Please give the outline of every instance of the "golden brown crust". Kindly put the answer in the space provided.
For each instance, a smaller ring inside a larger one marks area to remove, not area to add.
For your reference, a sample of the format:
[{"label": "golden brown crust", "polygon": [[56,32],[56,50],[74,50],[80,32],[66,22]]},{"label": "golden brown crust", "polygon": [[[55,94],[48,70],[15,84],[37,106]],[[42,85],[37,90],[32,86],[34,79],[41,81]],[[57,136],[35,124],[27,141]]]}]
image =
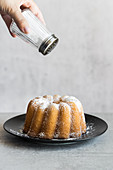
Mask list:
[{"label": "golden brown crust", "polygon": [[28,132],[28,134],[29,136],[36,137],[40,131],[42,124],[44,115],[44,111],[41,107],[40,105],[35,112],[32,120],[30,128]]},{"label": "golden brown crust", "polygon": [[[48,109],[46,114],[45,115],[42,128],[41,131],[40,136],[41,137],[48,139],[52,139],[54,136],[54,134],[57,122],[58,116],[58,112],[59,114],[58,107],[57,109],[55,105],[57,104],[51,104]],[[41,135],[42,133],[43,135],[42,137]]]},{"label": "golden brown crust", "polygon": [[34,100],[31,100],[28,105],[26,116],[25,121],[23,132],[26,133],[27,133],[30,127],[31,123],[34,113],[35,109],[34,105],[32,105],[33,101]]},{"label": "golden brown crust", "polygon": [[70,133],[72,137],[80,137],[81,135],[81,126],[80,122],[81,124],[80,117],[80,116],[78,108],[75,103],[76,102],[68,102],[69,106],[70,104],[71,110],[71,128]]},{"label": "golden brown crust", "polygon": [[69,138],[70,130],[71,121],[70,116],[70,110],[68,105],[63,103],[60,103],[60,109],[59,118],[58,133],[58,138],[65,138],[63,139]]}]

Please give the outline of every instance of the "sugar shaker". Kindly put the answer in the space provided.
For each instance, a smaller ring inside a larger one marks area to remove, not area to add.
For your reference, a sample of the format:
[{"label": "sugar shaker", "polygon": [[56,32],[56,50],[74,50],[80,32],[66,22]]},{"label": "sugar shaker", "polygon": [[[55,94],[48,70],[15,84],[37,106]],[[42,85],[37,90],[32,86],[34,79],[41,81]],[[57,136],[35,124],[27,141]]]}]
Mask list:
[{"label": "sugar shaker", "polygon": [[10,31],[15,34],[22,39],[27,42],[31,44],[38,49],[38,51],[42,53],[44,55],[45,55],[52,51],[58,42],[58,38],[48,30],[44,24],[42,23],[41,22],[29,9],[24,9],[22,12],[23,15],[26,19],[30,27],[30,32],[28,34],[24,34],[18,27],[14,21],[14,19],[12,22],[10,27]]}]

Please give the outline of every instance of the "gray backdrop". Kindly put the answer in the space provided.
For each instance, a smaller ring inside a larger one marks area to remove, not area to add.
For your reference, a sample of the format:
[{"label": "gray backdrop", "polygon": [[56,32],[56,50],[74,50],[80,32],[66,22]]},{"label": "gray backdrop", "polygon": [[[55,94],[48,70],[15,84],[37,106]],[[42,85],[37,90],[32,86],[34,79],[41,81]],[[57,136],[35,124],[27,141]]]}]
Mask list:
[{"label": "gray backdrop", "polygon": [[28,101],[35,96],[49,94],[58,94],[65,95],[63,94],[73,95],[80,99],[83,104],[85,112],[112,112],[113,108],[113,59],[113,0],[68,0],[37,0],[36,2],[42,11],[48,28],[59,37],[60,41],[56,49],[47,56],[47,58],[42,57],[42,55],[38,53],[36,49],[30,46],[18,38],[15,39],[10,36],[5,25],[0,18],[0,111],[7,112],[15,111],[16,112],[25,112]]}]

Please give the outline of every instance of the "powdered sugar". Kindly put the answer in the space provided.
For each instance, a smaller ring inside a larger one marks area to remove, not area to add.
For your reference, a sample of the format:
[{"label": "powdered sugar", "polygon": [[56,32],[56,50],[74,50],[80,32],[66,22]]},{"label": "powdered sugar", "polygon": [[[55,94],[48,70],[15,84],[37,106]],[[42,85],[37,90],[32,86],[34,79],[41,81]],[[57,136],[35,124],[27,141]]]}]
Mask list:
[{"label": "powdered sugar", "polygon": [[53,103],[49,106],[54,106],[58,111],[59,109],[59,104]]},{"label": "powdered sugar", "polygon": [[54,95],[53,98],[53,102],[55,103],[59,103],[60,102],[61,96],[59,95]]},{"label": "powdered sugar", "polygon": [[48,102],[44,102],[40,104],[40,109],[44,110],[48,107],[50,103],[47,101]]},{"label": "powdered sugar", "polygon": [[37,106],[41,105],[41,108],[44,109],[50,105],[48,104],[52,104],[54,102],[56,108],[59,108],[59,105],[56,103],[61,103],[61,106],[65,106],[63,107],[67,106],[69,109],[70,111],[70,106],[65,102],[74,102],[78,108],[80,113],[82,110],[82,106],[80,101],[76,98],[72,96],[68,96],[66,95],[61,97],[60,95],[56,95],[52,96],[51,95],[47,95],[45,96],[39,96],[34,99],[33,100],[32,104],[35,106]]},{"label": "powdered sugar", "polygon": [[60,107],[64,107],[64,109],[68,108],[69,110],[70,111],[71,111],[71,107],[66,103],[62,102],[60,103]]},{"label": "powdered sugar", "polygon": [[49,95],[45,95],[45,96],[42,97],[46,99],[51,103],[53,102],[53,96]]},{"label": "powdered sugar", "polygon": [[65,98],[64,101],[65,102],[74,102],[78,108],[79,112],[81,112],[82,111],[81,106],[82,108],[81,102],[76,98],[72,96],[69,97],[69,96]]},{"label": "powdered sugar", "polygon": [[64,96],[62,96],[61,99],[64,103],[66,99],[66,98],[70,97],[66,95]]}]

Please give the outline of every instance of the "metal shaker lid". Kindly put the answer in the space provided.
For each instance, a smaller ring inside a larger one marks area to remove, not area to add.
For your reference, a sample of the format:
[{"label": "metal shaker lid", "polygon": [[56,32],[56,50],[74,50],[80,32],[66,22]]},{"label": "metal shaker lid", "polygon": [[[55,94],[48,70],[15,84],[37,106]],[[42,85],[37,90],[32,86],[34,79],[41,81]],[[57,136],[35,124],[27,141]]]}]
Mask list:
[{"label": "metal shaker lid", "polygon": [[44,41],[43,42],[40,46],[39,51],[40,52],[44,55],[48,54],[49,53],[54,49],[58,42],[58,38],[53,34]]}]

